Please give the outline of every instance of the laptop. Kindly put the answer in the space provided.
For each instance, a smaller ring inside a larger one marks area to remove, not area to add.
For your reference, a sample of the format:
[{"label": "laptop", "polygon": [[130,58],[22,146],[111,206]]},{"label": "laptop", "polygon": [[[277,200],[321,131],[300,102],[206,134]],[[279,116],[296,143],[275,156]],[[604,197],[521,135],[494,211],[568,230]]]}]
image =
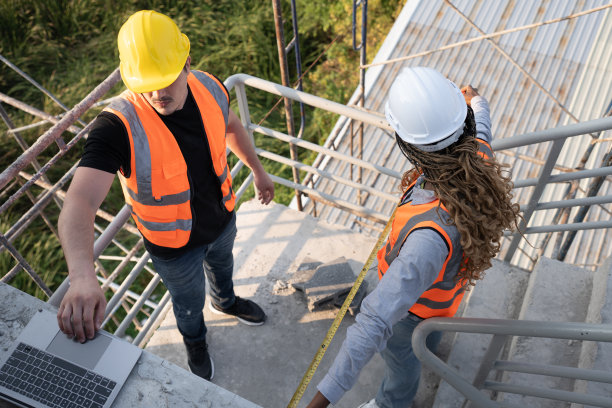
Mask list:
[{"label": "laptop", "polygon": [[0,355],[0,397],[21,407],[46,408],[106,408],[110,407],[140,356],[141,349],[102,330],[97,332],[95,338],[82,344],[71,339],[59,330],[55,313],[40,309],[32,318],[7,352]]}]

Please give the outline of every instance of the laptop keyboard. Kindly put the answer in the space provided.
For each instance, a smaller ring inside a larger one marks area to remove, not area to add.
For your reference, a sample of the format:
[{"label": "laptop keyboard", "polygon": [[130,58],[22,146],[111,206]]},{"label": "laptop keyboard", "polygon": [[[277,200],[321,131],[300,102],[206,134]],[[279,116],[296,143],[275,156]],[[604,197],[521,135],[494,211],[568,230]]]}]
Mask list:
[{"label": "laptop keyboard", "polygon": [[116,385],[113,381],[71,363],[28,345],[20,343],[0,370],[0,384],[7,388],[54,408],[102,408]]}]

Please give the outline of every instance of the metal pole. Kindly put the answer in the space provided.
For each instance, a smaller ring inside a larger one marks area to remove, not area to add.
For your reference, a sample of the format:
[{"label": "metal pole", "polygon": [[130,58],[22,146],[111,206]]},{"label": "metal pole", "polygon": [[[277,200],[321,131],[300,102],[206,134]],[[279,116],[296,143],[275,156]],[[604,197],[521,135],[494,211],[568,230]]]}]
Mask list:
[{"label": "metal pole", "polygon": [[[358,106],[365,108],[365,68],[361,68],[366,63],[367,47],[367,0],[358,0],[357,6],[362,5],[362,26],[361,35],[360,56],[360,96]],[[363,122],[359,122],[359,151],[358,156],[361,160],[363,157],[363,140],[364,126]],[[358,170],[357,182],[361,184],[363,170],[360,166]],[[360,206],[362,203],[362,195],[360,191],[358,194],[358,202]]]},{"label": "metal pole", "polygon": [[[66,111],[70,110],[58,99],[49,91],[28,75],[23,71],[9,61],[4,56],[0,55],[0,60],[32,84],[51,99],[59,106]],[[79,119],[79,124],[80,122],[84,127],[85,123]]]},{"label": "metal pole", "polygon": [[[568,235],[560,249],[557,258],[557,259],[563,262],[572,244],[577,232],[572,230]],[[598,177],[592,181],[587,194],[587,197],[593,197],[597,195],[606,177]],[[587,205],[580,208],[574,219],[574,223],[582,223],[591,205]],[[612,151],[610,151],[603,160],[602,167],[604,167],[612,165]]]},{"label": "metal pole", "polygon": [[[286,55],[286,51],[284,43],[284,35],[282,15],[280,0],[273,0],[273,5],[276,34],[280,68],[281,72],[281,82],[283,86],[290,87],[288,76],[288,69]],[[283,97],[284,101],[286,121],[287,125],[288,133],[291,137],[295,135],[293,120],[292,103],[290,99],[286,97]],[[299,190],[295,190],[297,206],[299,211],[303,210],[301,199],[301,194]],[[297,160],[297,146],[291,144],[290,149],[290,155],[292,160]],[[300,183],[298,170],[294,167],[292,169],[294,182],[298,184]]]},{"label": "metal pole", "polygon": [[[297,80],[297,90],[303,91],[302,83],[303,85],[302,76],[303,76],[302,69],[301,54],[299,44],[299,34],[298,23],[295,0],[291,0],[291,6],[293,29],[294,37],[286,49],[287,53],[293,45],[295,53]],[[303,103],[299,103],[300,115],[300,127],[298,131],[297,137],[302,138],[305,126],[305,109]]]},{"label": "metal pole", "polygon": [[520,232],[525,230],[528,225],[532,215],[543,192],[548,183],[552,170],[558,158],[566,139],[560,139],[554,141],[547,156],[548,158],[545,165],[541,171],[538,182],[534,190],[523,214],[523,219],[518,227],[518,231],[514,235],[512,241],[504,258],[505,262],[510,263],[522,237]]},{"label": "metal pole", "polygon": [[[575,169],[577,170],[581,170],[585,169],[587,161],[588,161],[594,149],[595,144],[591,143],[587,148]],[[560,223],[563,224],[567,223],[570,215],[571,209],[564,209],[557,211],[553,219],[553,223],[556,224]],[[577,193],[579,184],[578,181],[574,181],[567,186],[564,196],[567,199],[571,199],[575,197]],[[563,240],[563,234],[559,234],[553,249],[553,258],[561,257],[559,250]],[[540,245],[540,254],[543,254],[547,248],[549,242],[552,237],[552,234],[547,234]],[[612,115],[612,100],[606,110],[603,116],[606,117]],[[594,135],[595,140],[599,138],[602,132],[600,131]]]},{"label": "metal pole", "polygon": [[86,111],[90,108],[92,104],[114,86],[120,79],[120,73],[118,68],[112,73],[85,98],[71,109],[61,120],[46,132],[29,148],[16,160],[0,174],[0,189],[4,188],[10,181],[16,177],[21,170],[31,163],[33,159],[59,138],[63,132],[67,129]]},{"label": "metal pole", "polygon": [[[130,208],[125,204],[112,221],[94,243],[93,255],[94,259],[98,258],[102,252],[109,244],[115,235],[127,221],[131,213]],[[69,286],[69,278],[66,278],[49,299],[48,303],[58,308]]]}]

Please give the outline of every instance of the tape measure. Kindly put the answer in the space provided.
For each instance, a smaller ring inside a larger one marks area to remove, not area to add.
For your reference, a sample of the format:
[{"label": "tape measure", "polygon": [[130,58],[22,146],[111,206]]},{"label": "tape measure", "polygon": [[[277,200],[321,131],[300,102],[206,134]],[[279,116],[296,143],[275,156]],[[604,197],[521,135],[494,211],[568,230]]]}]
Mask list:
[{"label": "tape measure", "polygon": [[329,346],[356,293],[361,285],[370,266],[383,242],[386,238],[391,227],[398,206],[396,206],[384,229],[369,256],[342,306],[336,316],[322,343],[309,366],[287,407],[288,408],[296,408],[316,371],[318,366]]}]

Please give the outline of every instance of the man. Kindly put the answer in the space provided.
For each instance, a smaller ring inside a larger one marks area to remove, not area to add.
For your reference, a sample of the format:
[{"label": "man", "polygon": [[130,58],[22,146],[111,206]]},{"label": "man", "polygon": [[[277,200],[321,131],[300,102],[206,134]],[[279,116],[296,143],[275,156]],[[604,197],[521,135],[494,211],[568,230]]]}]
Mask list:
[{"label": "man", "polygon": [[[436,70],[424,67],[410,67],[402,70],[391,86],[385,110],[386,118],[395,131],[397,145],[414,168],[404,174],[401,184],[404,193],[399,203],[387,242],[378,253],[379,284],[364,300],[355,322],[347,331],[346,339],[328,373],[318,385],[318,392],[306,408],[322,408],[337,402],[354,385],[361,370],[376,351],[380,352],[385,362],[385,372],[376,396],[360,408],[410,408],[418,388],[421,364],[413,353],[411,339],[414,328],[425,319],[433,317],[451,317],[455,314],[467,287],[474,284],[491,265],[491,260],[499,250],[499,243],[504,230],[517,226],[518,205],[511,203],[512,182],[500,170],[500,164],[495,161],[489,144],[492,138],[488,102],[470,86],[460,89]],[[427,347],[434,351],[442,334],[434,331],[427,339]]]},{"label": "man", "polygon": [[233,264],[232,250],[236,232],[235,200],[226,159],[226,144],[252,170],[259,200],[266,205],[274,198],[274,186],[258,159],[248,135],[238,118],[229,107],[229,94],[221,82],[211,74],[190,70],[189,40],[169,17],[146,9],[133,14],[121,28],[118,38],[122,79],[128,89],[96,118],[85,147],[83,157],[71,183],[59,221],[59,233],[69,270],[70,286],[58,310],[58,324],[64,333],[82,342],[93,337],[104,318],[106,301],[96,278],[93,262],[93,225],[96,212],[109,190],[118,170],[125,197],[154,265],[172,296],[174,313],[188,353],[188,363],[192,372],[208,380],[213,378],[214,366],[207,350],[206,333],[202,310],[205,302],[205,273],[210,285],[211,311],[232,315],[249,325],[263,325],[266,315],[254,302],[235,296],[232,282]]}]

